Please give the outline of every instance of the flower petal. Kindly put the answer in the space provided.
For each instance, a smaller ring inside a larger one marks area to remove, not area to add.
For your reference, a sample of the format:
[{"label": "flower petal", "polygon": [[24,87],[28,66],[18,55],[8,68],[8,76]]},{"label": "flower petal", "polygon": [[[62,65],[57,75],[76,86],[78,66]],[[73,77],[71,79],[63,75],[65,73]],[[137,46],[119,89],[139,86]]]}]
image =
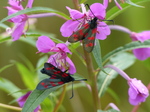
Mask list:
[{"label": "flower petal", "polygon": [[34,0],[28,0],[28,3],[26,7],[31,8],[32,8],[32,5]]},{"label": "flower petal", "polygon": [[77,30],[79,23],[78,21],[69,20],[67,21],[61,26],[60,31],[62,35],[62,36],[67,37],[71,36],[73,33],[74,32]]},{"label": "flower petal", "polygon": [[69,8],[70,7],[66,7],[68,10],[70,14],[70,17],[75,20],[83,17],[84,15],[84,14],[77,10]]},{"label": "flower petal", "polygon": [[134,49],[133,52],[136,58],[140,60],[144,60],[150,57],[150,47],[148,48],[142,48]]},{"label": "flower petal", "polygon": [[25,26],[26,20],[25,22],[17,23],[16,22],[15,28],[12,34],[12,38],[14,42],[15,41],[19,39],[23,33],[23,31]]},{"label": "flower petal", "polygon": [[[94,17],[96,16],[98,19],[104,20],[106,15],[106,11],[104,6],[102,4],[98,3],[95,3],[90,6],[90,10],[88,11],[89,15],[89,16]],[[92,12],[91,13],[91,11],[92,11]],[[94,15],[93,16],[93,14],[94,14]]]},{"label": "flower petal", "polygon": [[66,61],[68,62],[69,66],[69,73],[72,74],[76,73],[76,69],[74,64],[70,58],[68,57],[66,57]]},{"label": "flower petal", "polygon": [[9,6],[12,6],[13,9],[18,10],[23,10],[23,6],[21,4],[20,5],[18,0],[9,0],[9,2],[7,2],[11,5]]},{"label": "flower petal", "polygon": [[55,44],[49,37],[45,36],[40,36],[37,41],[36,44],[36,46],[39,52],[41,52],[45,53],[49,52],[52,47],[55,47]]},{"label": "flower petal", "polygon": [[60,43],[55,46],[59,48],[64,52],[72,54],[70,50],[68,49],[67,45],[63,43]]},{"label": "flower petal", "polygon": [[139,80],[138,81],[135,77],[134,79],[130,79],[128,82],[128,83],[130,87],[128,91],[129,96],[129,100],[130,104],[134,105],[138,105],[139,103],[144,102],[149,95],[149,92],[145,85]]},{"label": "flower petal", "polygon": [[109,0],[103,0],[103,5],[106,9],[108,6]]},{"label": "flower petal", "polygon": [[111,31],[109,27],[108,27],[106,23],[102,22],[100,22],[100,25],[99,23],[97,29],[98,33],[96,33],[96,38],[102,40],[106,39],[108,34],[109,35],[110,35]]}]

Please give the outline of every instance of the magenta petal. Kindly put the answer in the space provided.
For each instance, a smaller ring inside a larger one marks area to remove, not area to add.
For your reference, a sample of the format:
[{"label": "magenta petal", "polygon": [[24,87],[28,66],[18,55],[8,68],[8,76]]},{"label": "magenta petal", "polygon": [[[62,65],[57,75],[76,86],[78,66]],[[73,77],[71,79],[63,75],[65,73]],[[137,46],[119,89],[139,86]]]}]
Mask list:
[{"label": "magenta petal", "polygon": [[106,9],[108,6],[109,0],[103,0],[103,4]]},{"label": "magenta petal", "polygon": [[24,95],[17,99],[17,101],[20,107],[23,107],[24,104],[29,95],[30,95],[31,91],[28,92]]},{"label": "magenta petal", "polygon": [[111,31],[109,27],[108,27],[106,23],[102,22],[100,22],[100,25],[99,23],[97,29],[98,33],[96,33],[96,38],[102,40],[106,39],[108,34],[109,35],[110,35]]},{"label": "magenta petal", "polygon": [[23,9],[22,5],[20,5],[18,0],[9,0],[9,2],[8,2],[12,7],[13,9],[18,10],[22,10]]},{"label": "magenta petal", "polygon": [[121,10],[122,10],[122,8],[118,2],[116,1],[118,0],[114,0],[115,3],[117,7]]},{"label": "magenta petal", "polygon": [[150,48],[141,48],[137,49],[134,49],[133,52],[136,58],[140,60],[144,60],[150,57]]},{"label": "magenta petal", "polygon": [[66,7],[68,10],[70,14],[70,17],[75,20],[83,17],[85,15],[77,10],[73,9],[72,9],[68,7]]},{"label": "magenta petal", "polygon": [[19,39],[23,33],[23,32],[25,25],[26,22],[22,22],[20,23],[16,23],[15,28],[12,34],[13,41],[15,41]]},{"label": "magenta petal", "polygon": [[72,54],[71,53],[71,52],[68,48],[66,44],[62,43],[60,43],[55,46],[59,48],[64,52]]},{"label": "magenta petal", "polygon": [[52,47],[55,47],[55,44],[49,37],[45,36],[40,36],[37,41],[36,44],[36,46],[39,52],[41,52],[45,53],[49,52]]},{"label": "magenta petal", "polygon": [[[100,19],[103,20],[105,17],[106,16],[106,10],[105,10],[105,7],[102,4],[99,3],[95,3],[90,6],[91,11],[90,10],[88,12],[90,17],[91,16],[91,17],[95,17],[95,16]],[[94,15],[93,14],[94,13]],[[92,11],[92,12],[91,11]],[[92,13],[93,12],[93,13]]]},{"label": "magenta petal", "polygon": [[74,64],[70,58],[68,57],[66,57],[66,61],[68,62],[69,66],[69,73],[72,74],[76,73],[76,69]]},{"label": "magenta petal", "polygon": [[139,80],[138,80],[135,78],[130,80],[129,79],[128,83],[130,87],[128,91],[129,99],[130,104],[134,105],[138,105],[139,103],[144,102],[149,95],[149,92],[145,85]]},{"label": "magenta petal", "polygon": [[27,8],[28,6],[28,8],[32,8],[32,5],[34,0],[28,0]]},{"label": "magenta petal", "polygon": [[[24,95],[17,99],[17,101],[20,107],[23,107],[28,97],[31,93],[31,91],[28,92]],[[40,108],[41,110],[41,107],[39,106],[35,109],[34,108],[34,112],[38,112]]]},{"label": "magenta petal", "polygon": [[69,20],[67,21],[61,26],[60,31],[62,35],[62,36],[67,37],[71,36],[72,35],[74,31],[76,31],[79,24],[79,22],[77,21]]}]

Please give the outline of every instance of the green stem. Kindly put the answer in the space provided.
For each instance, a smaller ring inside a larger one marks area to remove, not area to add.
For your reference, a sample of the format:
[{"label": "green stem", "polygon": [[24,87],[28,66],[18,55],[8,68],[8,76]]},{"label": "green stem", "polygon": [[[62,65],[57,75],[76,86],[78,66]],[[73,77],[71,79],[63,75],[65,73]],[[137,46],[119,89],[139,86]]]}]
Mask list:
[{"label": "green stem", "polygon": [[66,85],[64,85],[63,88],[63,90],[57,104],[56,105],[53,111],[53,112],[57,112],[59,108],[63,101],[66,91]]},{"label": "green stem", "polygon": [[88,52],[87,54],[87,51],[84,50],[85,61],[87,66],[88,74],[90,79],[89,79],[92,91],[93,101],[93,103],[95,107],[93,108],[95,108],[93,112],[97,112],[98,109],[100,109],[100,100],[98,96],[98,94],[97,83],[95,82],[97,82],[95,72],[94,74],[94,70],[91,56]]},{"label": "green stem", "polygon": [[8,105],[0,103],[0,107],[1,107],[13,110],[20,111],[22,110],[22,108],[13,106]]}]

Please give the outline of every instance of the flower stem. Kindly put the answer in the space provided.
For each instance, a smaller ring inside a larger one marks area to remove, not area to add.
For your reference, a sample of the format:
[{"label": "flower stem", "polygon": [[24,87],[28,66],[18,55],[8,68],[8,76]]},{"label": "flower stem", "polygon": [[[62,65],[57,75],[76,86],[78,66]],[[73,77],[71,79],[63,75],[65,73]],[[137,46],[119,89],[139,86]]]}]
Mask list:
[{"label": "flower stem", "polygon": [[22,110],[22,108],[13,106],[8,105],[0,103],[0,107],[1,107],[13,110],[20,111]]},{"label": "flower stem", "polygon": [[94,70],[91,56],[88,52],[87,54],[87,51],[84,50],[85,61],[87,66],[88,74],[90,79],[89,79],[92,91],[93,99],[93,103],[95,107],[94,106],[95,110],[93,110],[93,112],[97,112],[98,109],[100,109],[100,100],[98,96],[98,91],[96,81],[97,83],[96,76],[94,73]]},{"label": "flower stem", "polygon": [[64,85],[63,88],[63,90],[57,104],[56,105],[53,111],[53,112],[57,112],[60,106],[61,105],[65,95],[66,91],[66,85]]}]

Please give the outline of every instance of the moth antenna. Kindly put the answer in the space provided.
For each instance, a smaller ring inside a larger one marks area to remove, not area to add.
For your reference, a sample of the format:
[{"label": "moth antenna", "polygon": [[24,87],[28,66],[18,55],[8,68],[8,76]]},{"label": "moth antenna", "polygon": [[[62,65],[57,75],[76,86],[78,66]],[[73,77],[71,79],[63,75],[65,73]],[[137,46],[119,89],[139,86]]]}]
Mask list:
[{"label": "moth antenna", "polygon": [[73,85],[73,80],[72,83],[72,96],[70,98],[71,100],[74,96]]},{"label": "moth antenna", "polygon": [[85,6],[89,7],[88,8],[95,17],[96,17],[93,12],[90,8],[89,4],[85,4]]},{"label": "moth antenna", "polygon": [[[90,8],[89,4],[85,4],[85,6],[87,6],[93,15],[96,17],[93,12]],[[111,21],[114,25],[114,20],[100,20],[103,21]]]}]

